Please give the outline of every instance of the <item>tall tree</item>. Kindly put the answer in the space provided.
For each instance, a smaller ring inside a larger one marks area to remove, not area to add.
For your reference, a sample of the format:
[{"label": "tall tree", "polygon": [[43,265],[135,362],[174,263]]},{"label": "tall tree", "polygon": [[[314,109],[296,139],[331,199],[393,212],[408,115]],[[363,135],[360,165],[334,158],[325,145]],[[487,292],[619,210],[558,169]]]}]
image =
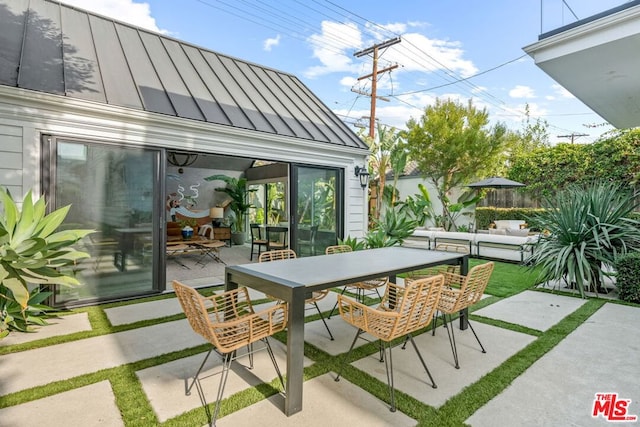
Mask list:
[{"label": "tall tree", "polygon": [[419,122],[412,118],[407,123],[407,130],[404,134],[410,159],[416,161],[422,176],[436,188],[438,197],[443,207],[443,215],[448,226],[452,225],[454,219],[450,208],[452,203],[448,198],[453,188],[462,186],[495,170],[497,165],[503,165],[506,158],[506,142],[507,128],[502,124],[497,124],[493,127],[489,127],[489,118],[486,109],[478,110],[469,99],[466,106],[452,100],[444,100],[437,99],[434,105],[427,106]]}]

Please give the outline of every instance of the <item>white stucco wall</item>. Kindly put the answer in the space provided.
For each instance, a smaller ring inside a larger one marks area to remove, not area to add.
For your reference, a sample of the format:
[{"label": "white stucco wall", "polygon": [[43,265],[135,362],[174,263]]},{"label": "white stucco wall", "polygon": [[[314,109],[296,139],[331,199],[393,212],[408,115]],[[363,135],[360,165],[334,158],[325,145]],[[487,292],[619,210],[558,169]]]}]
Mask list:
[{"label": "white stucco wall", "polygon": [[[442,202],[438,199],[436,190],[433,185],[419,177],[403,177],[398,180],[398,190],[402,201],[408,196],[415,197],[415,194],[421,194],[417,185],[421,183],[426,186],[428,192],[434,209],[437,215],[442,213]],[[473,214],[475,211],[474,207],[463,209],[463,213],[467,213],[471,215],[465,215],[461,214],[456,221],[456,225],[468,225],[470,222],[474,222],[474,218]],[[450,197],[451,201],[456,202],[458,198],[466,189],[454,189]],[[425,226],[432,226],[433,224],[428,222]],[[391,182],[387,182],[387,186],[393,183]]]}]

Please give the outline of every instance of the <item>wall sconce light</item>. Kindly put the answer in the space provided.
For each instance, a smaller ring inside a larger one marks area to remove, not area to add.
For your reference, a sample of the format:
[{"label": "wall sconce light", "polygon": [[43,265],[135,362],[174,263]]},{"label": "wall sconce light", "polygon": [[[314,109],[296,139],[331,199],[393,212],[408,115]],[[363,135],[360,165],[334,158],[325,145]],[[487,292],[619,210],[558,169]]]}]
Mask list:
[{"label": "wall sconce light", "polygon": [[364,190],[367,186],[369,179],[370,176],[365,166],[360,167],[356,166],[354,172],[355,170],[355,176],[359,178],[360,184],[362,189]]},{"label": "wall sconce light", "polygon": [[218,207],[211,207],[210,210],[209,216],[212,220],[212,225],[215,227],[220,227],[221,222],[220,220],[225,217],[224,216],[224,208]]}]

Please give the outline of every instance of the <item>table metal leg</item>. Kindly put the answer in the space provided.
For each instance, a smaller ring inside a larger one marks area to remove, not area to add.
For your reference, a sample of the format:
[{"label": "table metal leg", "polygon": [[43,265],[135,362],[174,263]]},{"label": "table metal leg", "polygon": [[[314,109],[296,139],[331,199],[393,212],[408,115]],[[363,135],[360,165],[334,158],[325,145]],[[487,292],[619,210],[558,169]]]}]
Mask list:
[{"label": "table metal leg", "polygon": [[287,377],[285,407],[285,415],[290,416],[302,410],[303,397],[304,343],[304,316],[305,294],[305,287],[292,288],[292,297],[289,303],[287,342]]},{"label": "table metal leg", "polygon": [[[464,308],[459,314],[459,326],[461,330],[465,330],[469,327],[468,320],[468,308]],[[468,272],[468,256],[465,256],[461,261],[460,267],[460,271],[462,275],[466,276]]]}]

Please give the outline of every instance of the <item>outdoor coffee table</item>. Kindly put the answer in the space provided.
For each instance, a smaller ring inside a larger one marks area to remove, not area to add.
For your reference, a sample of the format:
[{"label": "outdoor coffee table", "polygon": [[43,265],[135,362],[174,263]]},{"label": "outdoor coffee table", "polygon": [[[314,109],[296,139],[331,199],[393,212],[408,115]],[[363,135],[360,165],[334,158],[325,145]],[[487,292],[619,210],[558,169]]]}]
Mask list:
[{"label": "outdoor coffee table", "polygon": [[365,280],[388,276],[394,281],[397,274],[444,264],[460,265],[461,274],[466,275],[468,270],[468,255],[402,247],[383,248],[262,263],[235,265],[225,267],[225,290],[231,290],[243,285],[252,288],[288,303],[286,392],[284,412],[288,417],[302,410],[304,343],[304,312],[305,300],[312,292],[341,286]]}]

